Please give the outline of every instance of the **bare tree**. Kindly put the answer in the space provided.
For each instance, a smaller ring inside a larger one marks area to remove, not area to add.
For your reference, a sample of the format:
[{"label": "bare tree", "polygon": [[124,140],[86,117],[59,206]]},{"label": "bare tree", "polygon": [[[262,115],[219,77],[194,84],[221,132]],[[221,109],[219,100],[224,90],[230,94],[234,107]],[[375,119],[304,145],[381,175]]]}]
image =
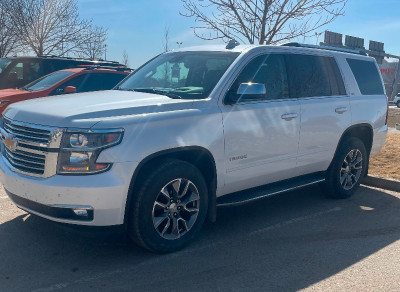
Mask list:
[{"label": "bare tree", "polygon": [[77,55],[84,58],[88,58],[92,60],[96,59],[100,59],[105,52],[107,36],[107,30],[101,27],[97,26],[89,26],[82,34],[82,39],[80,44],[76,50],[78,50]]},{"label": "bare tree", "polygon": [[272,44],[293,39],[299,37],[308,37],[312,36],[312,32],[333,21],[339,16],[344,15],[344,10],[347,0],[181,0],[185,11],[180,14],[187,17],[193,17],[199,25],[193,28],[195,35],[204,40],[225,39],[235,39],[245,43],[256,44]]},{"label": "bare tree", "polygon": [[0,58],[5,57],[13,53],[17,53],[21,48],[18,36],[14,27],[11,22],[10,16],[10,12],[8,9],[8,5],[11,0],[0,0]]},{"label": "bare tree", "polygon": [[129,67],[129,58],[128,54],[126,50],[123,51],[122,60],[122,64],[126,66],[127,67]]},{"label": "bare tree", "polygon": [[80,19],[78,11],[77,0],[11,0],[10,7],[12,22],[24,45],[28,47],[38,55],[47,55],[56,54],[61,56],[74,51],[81,46],[85,38],[85,34],[91,25],[90,21]]},{"label": "bare tree", "polygon": [[170,29],[169,26],[165,26],[164,32],[163,41],[164,52],[168,52],[169,50],[169,33]]}]

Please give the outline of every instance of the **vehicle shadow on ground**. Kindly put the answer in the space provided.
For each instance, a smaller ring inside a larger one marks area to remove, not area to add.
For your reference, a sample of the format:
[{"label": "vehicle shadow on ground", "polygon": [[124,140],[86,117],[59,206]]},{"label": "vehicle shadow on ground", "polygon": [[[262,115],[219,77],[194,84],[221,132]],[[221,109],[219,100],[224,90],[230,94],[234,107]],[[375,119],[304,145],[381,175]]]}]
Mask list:
[{"label": "vehicle shadow on ground", "polygon": [[22,215],[0,225],[0,285],[2,291],[53,291],[65,289],[106,290],[186,291],[193,290],[298,290],[309,286],[334,275],[400,239],[400,199],[385,192],[364,187],[352,198],[338,201],[326,199],[317,186],[255,202],[251,204],[218,210],[218,222],[206,226],[194,244],[177,253],[165,255],[155,255],[129,244],[121,230],[74,228],[65,225],[53,223],[35,216]]}]

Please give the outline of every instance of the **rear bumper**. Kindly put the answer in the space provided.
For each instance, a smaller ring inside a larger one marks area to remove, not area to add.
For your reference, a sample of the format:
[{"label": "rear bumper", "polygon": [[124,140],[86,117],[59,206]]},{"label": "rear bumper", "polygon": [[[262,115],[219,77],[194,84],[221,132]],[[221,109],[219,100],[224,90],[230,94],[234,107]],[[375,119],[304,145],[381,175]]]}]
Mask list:
[{"label": "rear bumper", "polygon": [[137,164],[133,162],[121,163],[115,163],[109,171],[100,174],[81,176],[73,176],[57,175],[47,178],[38,178],[14,172],[8,168],[1,155],[0,157],[0,180],[6,190],[11,200],[20,208],[29,212],[54,221],[72,224],[95,226],[107,226],[123,224],[124,221],[126,201],[133,172]]}]

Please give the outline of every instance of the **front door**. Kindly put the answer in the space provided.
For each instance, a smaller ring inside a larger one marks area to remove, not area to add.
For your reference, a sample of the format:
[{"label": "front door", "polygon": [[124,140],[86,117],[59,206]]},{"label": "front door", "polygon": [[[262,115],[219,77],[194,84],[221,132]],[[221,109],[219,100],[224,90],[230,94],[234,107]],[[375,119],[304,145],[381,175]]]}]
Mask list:
[{"label": "front door", "polygon": [[[226,176],[224,193],[229,193],[289,178],[295,176],[295,171],[300,129],[300,105],[297,99],[289,98],[287,75],[284,56],[279,54],[268,54],[259,56],[251,60],[239,75],[225,97],[222,109],[225,141],[225,154]],[[266,94],[254,96],[245,94],[237,95],[238,89],[241,83],[256,83],[265,85]]]}]

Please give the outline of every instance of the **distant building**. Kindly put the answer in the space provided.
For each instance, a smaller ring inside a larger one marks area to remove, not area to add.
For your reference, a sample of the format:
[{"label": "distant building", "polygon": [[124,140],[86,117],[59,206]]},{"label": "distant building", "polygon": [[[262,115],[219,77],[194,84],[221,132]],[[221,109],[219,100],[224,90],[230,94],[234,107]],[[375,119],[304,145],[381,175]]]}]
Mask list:
[{"label": "distant building", "polygon": [[[388,62],[387,60],[383,60],[383,64],[379,64],[380,69],[383,79],[387,95],[390,98],[392,95],[397,70],[399,62]],[[397,87],[396,90],[396,94],[400,92],[400,80],[398,79]]]}]

